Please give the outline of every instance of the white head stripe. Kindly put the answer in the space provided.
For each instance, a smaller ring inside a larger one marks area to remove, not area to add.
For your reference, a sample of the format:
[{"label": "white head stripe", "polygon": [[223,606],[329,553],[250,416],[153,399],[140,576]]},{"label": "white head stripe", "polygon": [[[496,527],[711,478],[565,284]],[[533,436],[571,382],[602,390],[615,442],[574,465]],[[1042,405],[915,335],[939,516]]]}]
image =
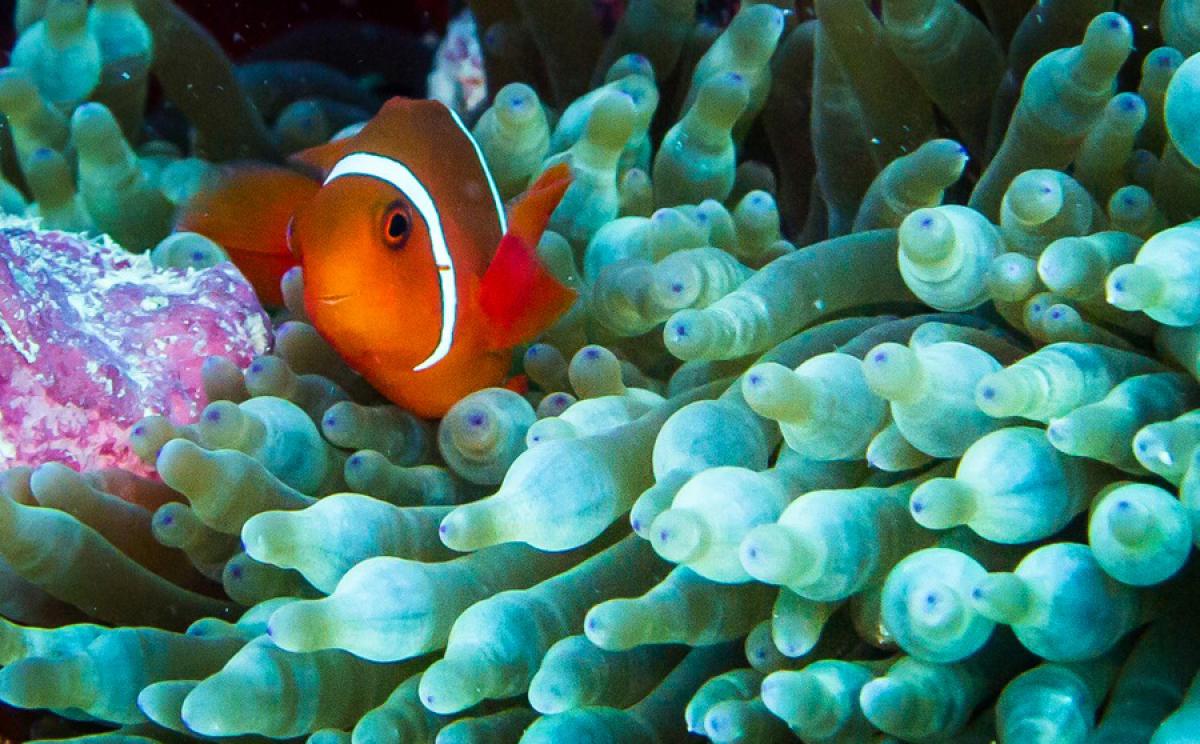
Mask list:
[{"label": "white head stripe", "polygon": [[413,204],[425,222],[430,236],[432,255],[437,266],[441,295],[442,323],[438,344],[430,355],[412,370],[421,371],[435,364],[445,357],[452,345],[456,322],[457,302],[456,274],[452,257],[448,248],[437,206],[428,191],[407,166],[396,160],[372,153],[356,152],[343,157],[331,170],[325,180],[325,185],[342,176],[357,175],[379,179],[395,187]]},{"label": "white head stripe", "polygon": [[454,121],[462,131],[474,149],[481,167],[489,185],[499,219],[500,231],[502,235],[507,232],[506,214],[499,195],[498,190],[478,142],[467,128],[457,113],[452,109],[448,109]]}]

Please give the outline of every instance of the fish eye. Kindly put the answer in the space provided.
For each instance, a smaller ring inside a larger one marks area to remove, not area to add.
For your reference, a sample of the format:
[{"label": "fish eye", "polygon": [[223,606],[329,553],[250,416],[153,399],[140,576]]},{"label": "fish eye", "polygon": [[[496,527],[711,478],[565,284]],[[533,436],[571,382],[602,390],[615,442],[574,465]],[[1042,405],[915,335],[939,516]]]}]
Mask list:
[{"label": "fish eye", "polygon": [[397,203],[390,206],[385,214],[384,221],[384,233],[385,241],[390,248],[397,249],[402,248],[406,243],[411,231],[412,223],[407,205]]}]

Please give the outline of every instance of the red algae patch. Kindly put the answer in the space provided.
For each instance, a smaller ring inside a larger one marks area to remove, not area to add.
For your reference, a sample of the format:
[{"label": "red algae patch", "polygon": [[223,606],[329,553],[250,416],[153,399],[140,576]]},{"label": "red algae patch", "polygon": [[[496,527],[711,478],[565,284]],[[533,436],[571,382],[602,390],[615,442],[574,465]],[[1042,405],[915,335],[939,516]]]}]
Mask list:
[{"label": "red algae patch", "polygon": [[153,267],[148,256],[130,254],[105,237],[95,239],[64,232],[38,230],[33,222],[0,218],[0,468],[57,461],[79,469],[121,467],[144,475],[148,471],[127,444],[128,430],[142,417],[156,413],[178,421],[192,421],[205,404],[200,369],[205,357],[218,354],[242,366],[271,346],[270,322],[248,283],[230,262],[199,270]]}]

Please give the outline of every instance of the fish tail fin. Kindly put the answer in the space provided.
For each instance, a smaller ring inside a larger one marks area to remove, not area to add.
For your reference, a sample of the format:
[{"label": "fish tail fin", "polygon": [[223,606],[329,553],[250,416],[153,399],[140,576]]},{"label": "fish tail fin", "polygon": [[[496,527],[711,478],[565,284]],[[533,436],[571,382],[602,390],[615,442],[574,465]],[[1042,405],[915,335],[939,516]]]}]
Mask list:
[{"label": "fish tail fin", "polygon": [[537,256],[536,247],[552,213],[559,203],[571,181],[570,168],[565,163],[549,168],[509,210],[509,227],[483,277],[480,289],[480,305],[491,322],[490,346],[495,349],[508,349],[532,338],[547,328],[573,304],[577,296],[576,292],[562,284],[546,267]]},{"label": "fish tail fin", "polygon": [[245,162],[226,166],[212,183],[203,188],[183,205],[176,221],[175,230],[201,233],[222,246],[234,264],[249,281],[264,304],[282,306],[280,281],[284,273],[299,263],[287,244],[288,224],[297,208],[312,197],[320,186],[318,182],[291,169],[259,163]]}]

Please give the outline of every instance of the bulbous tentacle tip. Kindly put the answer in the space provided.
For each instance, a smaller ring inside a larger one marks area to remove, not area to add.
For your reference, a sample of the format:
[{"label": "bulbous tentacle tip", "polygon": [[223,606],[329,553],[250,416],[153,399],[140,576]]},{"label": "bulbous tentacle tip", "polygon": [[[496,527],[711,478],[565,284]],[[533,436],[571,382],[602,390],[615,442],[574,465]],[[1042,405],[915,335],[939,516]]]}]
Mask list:
[{"label": "bulbous tentacle tip", "polygon": [[465,456],[476,455],[485,456],[495,446],[500,434],[500,426],[493,411],[480,401],[452,408],[450,413],[443,419],[442,426],[448,428],[450,443]]},{"label": "bulbous tentacle tip", "polygon": [[772,524],[758,526],[749,532],[743,540],[739,548],[739,557],[743,567],[753,578],[766,583],[780,585],[789,583],[793,577],[794,570],[801,560],[799,547],[789,534],[785,528]]},{"label": "bulbous tentacle tip", "polygon": [[679,564],[693,560],[703,553],[707,542],[707,538],[705,526],[698,516],[685,510],[669,509],[657,517],[649,529],[650,541],[655,551],[666,560]]},{"label": "bulbous tentacle tip", "polygon": [[355,421],[354,404],[349,401],[339,401],[326,409],[320,420],[321,431],[324,435],[336,444],[336,440],[343,439],[351,430]]},{"label": "bulbous tentacle tip", "polygon": [[915,712],[915,701],[911,690],[906,686],[894,680],[884,677],[870,681],[861,689],[859,700],[862,711],[869,721],[883,731],[895,731],[913,718]]},{"label": "bulbous tentacle tip", "polygon": [[212,737],[232,736],[247,733],[220,712],[232,708],[242,709],[241,705],[235,702],[222,687],[220,680],[210,678],[193,689],[184,700],[180,710],[180,719],[189,730],[201,735]]},{"label": "bulbous tentacle tip", "polygon": [[975,495],[967,485],[953,478],[936,478],[925,482],[915,490],[910,498],[909,508],[915,522],[929,529],[945,529],[968,523],[975,512]]},{"label": "bulbous tentacle tip", "polygon": [[673,314],[664,327],[664,341],[669,351],[678,358],[685,360],[701,359],[712,350],[715,331],[715,322],[705,310],[685,309]]},{"label": "bulbous tentacle tip", "polygon": [[975,393],[975,404],[986,414],[995,418],[1003,418],[1019,413],[1025,396],[1025,389],[1019,377],[1005,369],[982,377],[977,385]]},{"label": "bulbous tentacle tip", "polygon": [[503,541],[494,534],[492,518],[492,511],[489,507],[489,503],[486,499],[457,507],[444,517],[438,528],[439,537],[444,545],[454,551],[471,552]]},{"label": "bulbous tentacle tip", "polygon": [[107,107],[98,102],[87,102],[76,107],[71,118],[72,128],[87,127],[105,127],[110,122],[115,124],[115,120]]},{"label": "bulbous tentacle tip", "polygon": [[703,727],[703,733],[715,742],[722,742],[741,741],[746,735],[745,725],[739,704],[743,701],[722,701],[708,711],[704,718]]},{"label": "bulbous tentacle tip", "polygon": [[1075,441],[1074,428],[1069,418],[1063,417],[1064,418],[1054,419],[1049,422],[1046,431],[1047,439],[1057,448],[1064,451],[1069,451],[1066,449]]},{"label": "bulbous tentacle tip", "polygon": [[244,552],[256,561],[264,563],[275,563],[285,557],[298,542],[294,527],[298,520],[305,518],[303,512],[266,511],[255,515],[244,523],[241,530],[241,541]]},{"label": "bulbous tentacle tip", "polygon": [[531,685],[528,695],[530,707],[544,715],[552,715],[569,710],[571,706],[562,684],[555,682],[539,684],[535,686]]},{"label": "bulbous tentacle tip", "polygon": [[[826,690],[813,675],[786,671],[769,674],[761,684],[760,693],[763,703],[771,713],[793,726],[800,717],[815,714],[819,711],[829,711],[831,707]],[[805,735],[809,737],[820,738],[818,733],[805,728]]]},{"label": "bulbous tentacle tip", "polygon": [[920,371],[917,356],[911,349],[898,343],[888,342],[871,349],[863,359],[862,368],[866,382],[873,392],[888,400],[896,400],[916,384],[916,379]]},{"label": "bulbous tentacle tip", "polygon": [[443,658],[432,665],[422,675],[418,690],[419,698],[423,706],[432,712],[444,715],[456,713],[470,707],[484,698],[480,680],[476,679],[470,668],[459,660]]},{"label": "bulbous tentacle tip", "polygon": [[78,472],[61,463],[49,462],[37,466],[29,476],[29,488],[34,498],[40,503],[45,503],[48,498],[53,498],[54,493],[67,489],[86,489],[90,488]]},{"label": "bulbous tentacle tip", "polygon": [[1019,622],[1029,611],[1031,598],[1023,580],[1014,574],[1003,572],[995,572],[982,577],[970,591],[968,602],[977,613],[997,623],[1012,624]]},{"label": "bulbous tentacle tip", "polygon": [[909,621],[927,633],[948,632],[961,624],[967,614],[962,597],[950,586],[937,582],[923,587],[909,594],[907,604]]},{"label": "bulbous tentacle tip", "polygon": [[1026,171],[1015,178],[1005,193],[1004,202],[1008,208],[1008,213],[1026,228],[1032,228],[1047,222],[1063,210],[1066,197],[1059,172],[1039,169]]},{"label": "bulbous tentacle tip", "polygon": [[1163,292],[1163,280],[1152,267],[1136,264],[1126,264],[1116,268],[1110,273],[1105,285],[1107,302],[1117,308],[1132,312],[1146,309],[1156,304]]},{"label": "bulbous tentacle tip", "polygon": [[638,645],[641,641],[638,635],[641,628],[652,621],[644,607],[634,600],[612,599],[596,605],[585,615],[584,626],[584,634],[595,646],[608,651],[625,651]]},{"label": "bulbous tentacle tip", "polygon": [[1143,544],[1153,533],[1155,520],[1154,515],[1146,505],[1129,498],[1121,498],[1116,500],[1108,510],[1106,515],[1107,529],[1114,539],[1128,549],[1134,549]]},{"label": "bulbous tentacle tip", "polygon": [[286,651],[297,653],[311,652],[331,647],[322,641],[328,631],[337,629],[338,623],[329,624],[325,607],[326,600],[302,600],[291,602],[272,612],[266,624],[266,634],[276,646]]},{"label": "bulbous tentacle tip", "polygon": [[195,443],[183,438],[174,438],[162,445],[157,454],[155,461],[155,467],[163,481],[168,485],[178,490],[178,484],[206,469],[208,455],[204,449]]},{"label": "bulbous tentacle tip", "polygon": [[900,255],[907,261],[915,266],[932,266],[946,260],[953,251],[956,239],[954,225],[937,207],[919,209],[912,212],[901,222],[898,235]]},{"label": "bulbous tentacle tip", "polygon": [[210,449],[229,448],[237,441],[242,431],[246,414],[234,402],[222,400],[213,402],[206,406],[201,413],[197,424],[200,434],[201,444]]},{"label": "bulbous tentacle tip", "polygon": [[0,670],[0,700],[17,707],[29,709],[87,707],[91,701],[87,699],[95,693],[85,680],[87,665],[84,656],[67,658],[54,658],[32,657],[21,659]]}]

